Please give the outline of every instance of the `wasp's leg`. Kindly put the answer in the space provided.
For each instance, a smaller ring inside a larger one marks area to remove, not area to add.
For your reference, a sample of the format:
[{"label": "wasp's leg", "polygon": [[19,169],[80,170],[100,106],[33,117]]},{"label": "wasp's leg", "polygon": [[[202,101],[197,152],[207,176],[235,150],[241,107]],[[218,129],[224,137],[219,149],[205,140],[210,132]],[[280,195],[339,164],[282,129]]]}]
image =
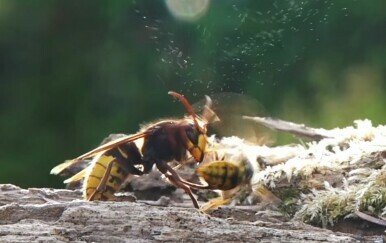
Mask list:
[{"label": "wasp's leg", "polygon": [[172,175],[168,174],[165,174],[165,175],[169,180],[172,183],[178,187],[182,189],[188,194],[191,199],[194,206],[194,207],[198,209],[199,207],[197,200],[194,196],[192,192],[190,187],[189,187],[184,184],[183,184],[176,180],[175,179]]},{"label": "wasp's leg", "polygon": [[103,192],[107,189],[106,188],[107,181],[110,176],[113,163],[116,163],[119,167],[121,169],[127,174],[128,174],[142,175],[144,173],[133,166],[131,166],[128,168],[126,163],[118,158],[115,158],[115,159],[109,162],[107,166],[104,174],[96,190],[91,196],[90,198],[92,199],[95,193],[99,192]]},{"label": "wasp's leg", "polygon": [[[211,189],[209,185],[202,185],[193,183],[185,180],[179,176],[175,170],[166,163],[162,163],[164,164],[162,165],[165,171],[167,171],[172,175],[174,179],[180,183],[188,186],[192,188],[201,190],[204,189]],[[161,172],[165,173],[161,170]]]},{"label": "wasp's leg", "polygon": [[96,191],[93,191],[91,195],[89,195],[91,196],[86,199],[88,201],[93,201],[95,196],[98,191],[94,190]]},{"label": "wasp's leg", "polygon": [[176,186],[182,189],[188,194],[192,201],[194,205],[194,207],[198,209],[199,208],[198,203],[191,190],[191,188],[182,182],[181,179],[177,173],[164,161],[158,161],[156,164],[157,168],[168,178],[170,182],[174,184]]},{"label": "wasp's leg", "polygon": [[217,208],[223,205],[226,205],[230,203],[232,198],[227,198],[220,197],[209,200],[207,203],[206,203],[202,205],[199,209],[201,212],[208,213]]},{"label": "wasp's leg", "polygon": [[89,201],[93,201],[97,193],[105,192],[106,188],[107,181],[110,175],[113,164],[116,161],[114,160],[113,160],[109,162],[107,166],[103,176],[97,187],[90,196],[90,197],[86,199]]},{"label": "wasp's leg", "polygon": [[205,213],[209,213],[214,210],[221,206],[230,204],[235,197],[237,192],[241,189],[241,187],[237,187],[232,189],[224,191],[221,191],[221,196],[210,200],[199,208],[200,211]]}]

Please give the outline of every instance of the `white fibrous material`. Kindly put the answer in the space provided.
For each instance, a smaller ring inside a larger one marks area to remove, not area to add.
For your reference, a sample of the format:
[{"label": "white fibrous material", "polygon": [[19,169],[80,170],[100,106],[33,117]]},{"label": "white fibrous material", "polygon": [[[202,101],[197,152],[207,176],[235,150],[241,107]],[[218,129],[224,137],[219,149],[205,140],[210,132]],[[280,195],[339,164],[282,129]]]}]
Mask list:
[{"label": "white fibrous material", "polygon": [[317,142],[311,142],[301,145],[271,147],[249,144],[236,137],[225,138],[217,142],[217,146],[235,151],[242,154],[252,164],[255,171],[251,181],[252,188],[259,192],[261,186],[265,187],[280,199],[283,205],[291,205],[291,212],[286,212],[298,219],[321,226],[333,225],[338,221],[346,217],[350,217],[357,211],[365,212],[375,216],[386,216],[386,125],[375,126],[368,120],[356,120],[353,126],[328,130],[329,138],[325,138]]}]

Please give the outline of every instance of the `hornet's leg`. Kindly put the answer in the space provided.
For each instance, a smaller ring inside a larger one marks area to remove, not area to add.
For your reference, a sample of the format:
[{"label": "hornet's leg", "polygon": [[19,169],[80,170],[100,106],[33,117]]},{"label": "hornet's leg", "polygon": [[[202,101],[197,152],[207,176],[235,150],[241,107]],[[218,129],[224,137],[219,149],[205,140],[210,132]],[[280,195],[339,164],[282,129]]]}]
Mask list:
[{"label": "hornet's leg", "polygon": [[164,161],[157,161],[156,163],[157,167],[169,180],[172,183],[176,186],[182,189],[188,194],[192,201],[194,205],[194,207],[198,209],[199,208],[198,203],[191,190],[191,188],[182,182],[181,179],[177,173]]},{"label": "hornet's leg", "polygon": [[209,189],[211,188],[207,185],[202,185],[193,183],[185,180],[179,176],[175,170],[166,163],[164,163],[163,168],[171,174],[176,181],[180,183],[188,186],[195,189]]},{"label": "hornet's leg", "polygon": [[204,213],[209,213],[215,209],[223,205],[225,205],[230,203],[232,198],[229,198],[225,199],[221,197],[217,197],[217,198],[212,199],[207,202],[203,205],[201,206],[199,210]]},{"label": "hornet's leg", "polygon": [[173,176],[169,174],[165,174],[165,175],[169,180],[172,183],[178,187],[184,190],[189,196],[193,203],[194,207],[198,209],[199,207],[198,203],[191,190],[190,187],[187,186],[175,180]]},{"label": "hornet's leg", "polygon": [[89,198],[87,198],[88,201],[92,201],[96,195],[97,193],[104,192],[106,189],[106,185],[108,178],[110,175],[113,164],[116,161],[114,160],[113,160],[109,162],[107,166],[103,176],[97,187],[93,193],[91,194]]},{"label": "hornet's leg", "polygon": [[126,174],[131,173],[140,175],[143,173],[134,167],[133,166],[134,170],[131,168],[130,169],[126,167],[125,163],[121,160],[117,158],[115,158],[115,159],[109,162],[107,166],[103,176],[95,191],[93,192],[87,200],[90,201],[92,201],[96,194],[102,192],[104,192],[106,189],[107,180],[109,179],[111,172],[113,164],[116,163],[119,167],[121,169],[125,171]]}]

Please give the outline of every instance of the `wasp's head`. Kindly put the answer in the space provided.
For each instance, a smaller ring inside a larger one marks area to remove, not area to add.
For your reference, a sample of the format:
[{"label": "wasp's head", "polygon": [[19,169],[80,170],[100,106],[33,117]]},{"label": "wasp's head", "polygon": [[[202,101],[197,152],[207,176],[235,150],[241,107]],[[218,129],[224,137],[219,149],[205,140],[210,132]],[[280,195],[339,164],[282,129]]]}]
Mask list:
[{"label": "wasp's head", "polygon": [[183,142],[186,148],[190,153],[196,161],[201,162],[203,159],[206,148],[207,140],[207,129],[206,127],[208,122],[197,118],[191,106],[184,96],[175,92],[170,91],[169,94],[179,99],[184,105],[190,115],[191,115],[192,121],[186,129],[185,132],[186,136],[183,136]]},{"label": "wasp's head", "polygon": [[206,148],[207,142],[206,129],[204,125],[199,131],[193,124],[187,128],[186,131],[186,135],[187,139],[185,139],[184,143],[186,148],[193,157],[197,162],[201,162],[203,159]]}]

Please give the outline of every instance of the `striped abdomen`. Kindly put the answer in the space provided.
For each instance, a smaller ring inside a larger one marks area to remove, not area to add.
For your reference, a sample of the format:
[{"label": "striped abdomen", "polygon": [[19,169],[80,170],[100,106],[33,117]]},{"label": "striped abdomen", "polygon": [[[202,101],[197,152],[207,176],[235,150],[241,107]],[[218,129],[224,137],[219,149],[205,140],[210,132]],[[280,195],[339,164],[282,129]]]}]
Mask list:
[{"label": "striped abdomen", "polygon": [[93,160],[89,167],[88,173],[85,176],[83,184],[83,195],[86,200],[114,200],[114,193],[119,191],[123,182],[127,176],[129,174],[123,170],[119,167],[117,163],[113,163],[111,169],[110,174],[106,182],[105,191],[99,192],[97,190],[98,186],[99,186],[108,166],[108,164],[114,161],[115,157],[102,154],[96,156]]},{"label": "striped abdomen", "polygon": [[248,162],[241,162],[237,164],[225,161],[215,161],[201,166],[196,169],[196,172],[199,177],[203,178],[210,188],[211,189],[216,189],[226,191],[247,183],[251,179],[253,172],[251,167]]},{"label": "striped abdomen", "polygon": [[[114,200],[114,193],[119,192],[122,184],[129,174],[138,175],[144,174],[134,166],[142,163],[142,156],[139,151],[137,144],[133,142],[128,143],[110,150],[102,152],[94,157],[85,176],[83,186],[83,195],[86,200]],[[109,168],[109,164],[111,169],[108,173],[106,184],[101,186],[104,175]],[[106,189],[98,191],[98,187]]]}]

